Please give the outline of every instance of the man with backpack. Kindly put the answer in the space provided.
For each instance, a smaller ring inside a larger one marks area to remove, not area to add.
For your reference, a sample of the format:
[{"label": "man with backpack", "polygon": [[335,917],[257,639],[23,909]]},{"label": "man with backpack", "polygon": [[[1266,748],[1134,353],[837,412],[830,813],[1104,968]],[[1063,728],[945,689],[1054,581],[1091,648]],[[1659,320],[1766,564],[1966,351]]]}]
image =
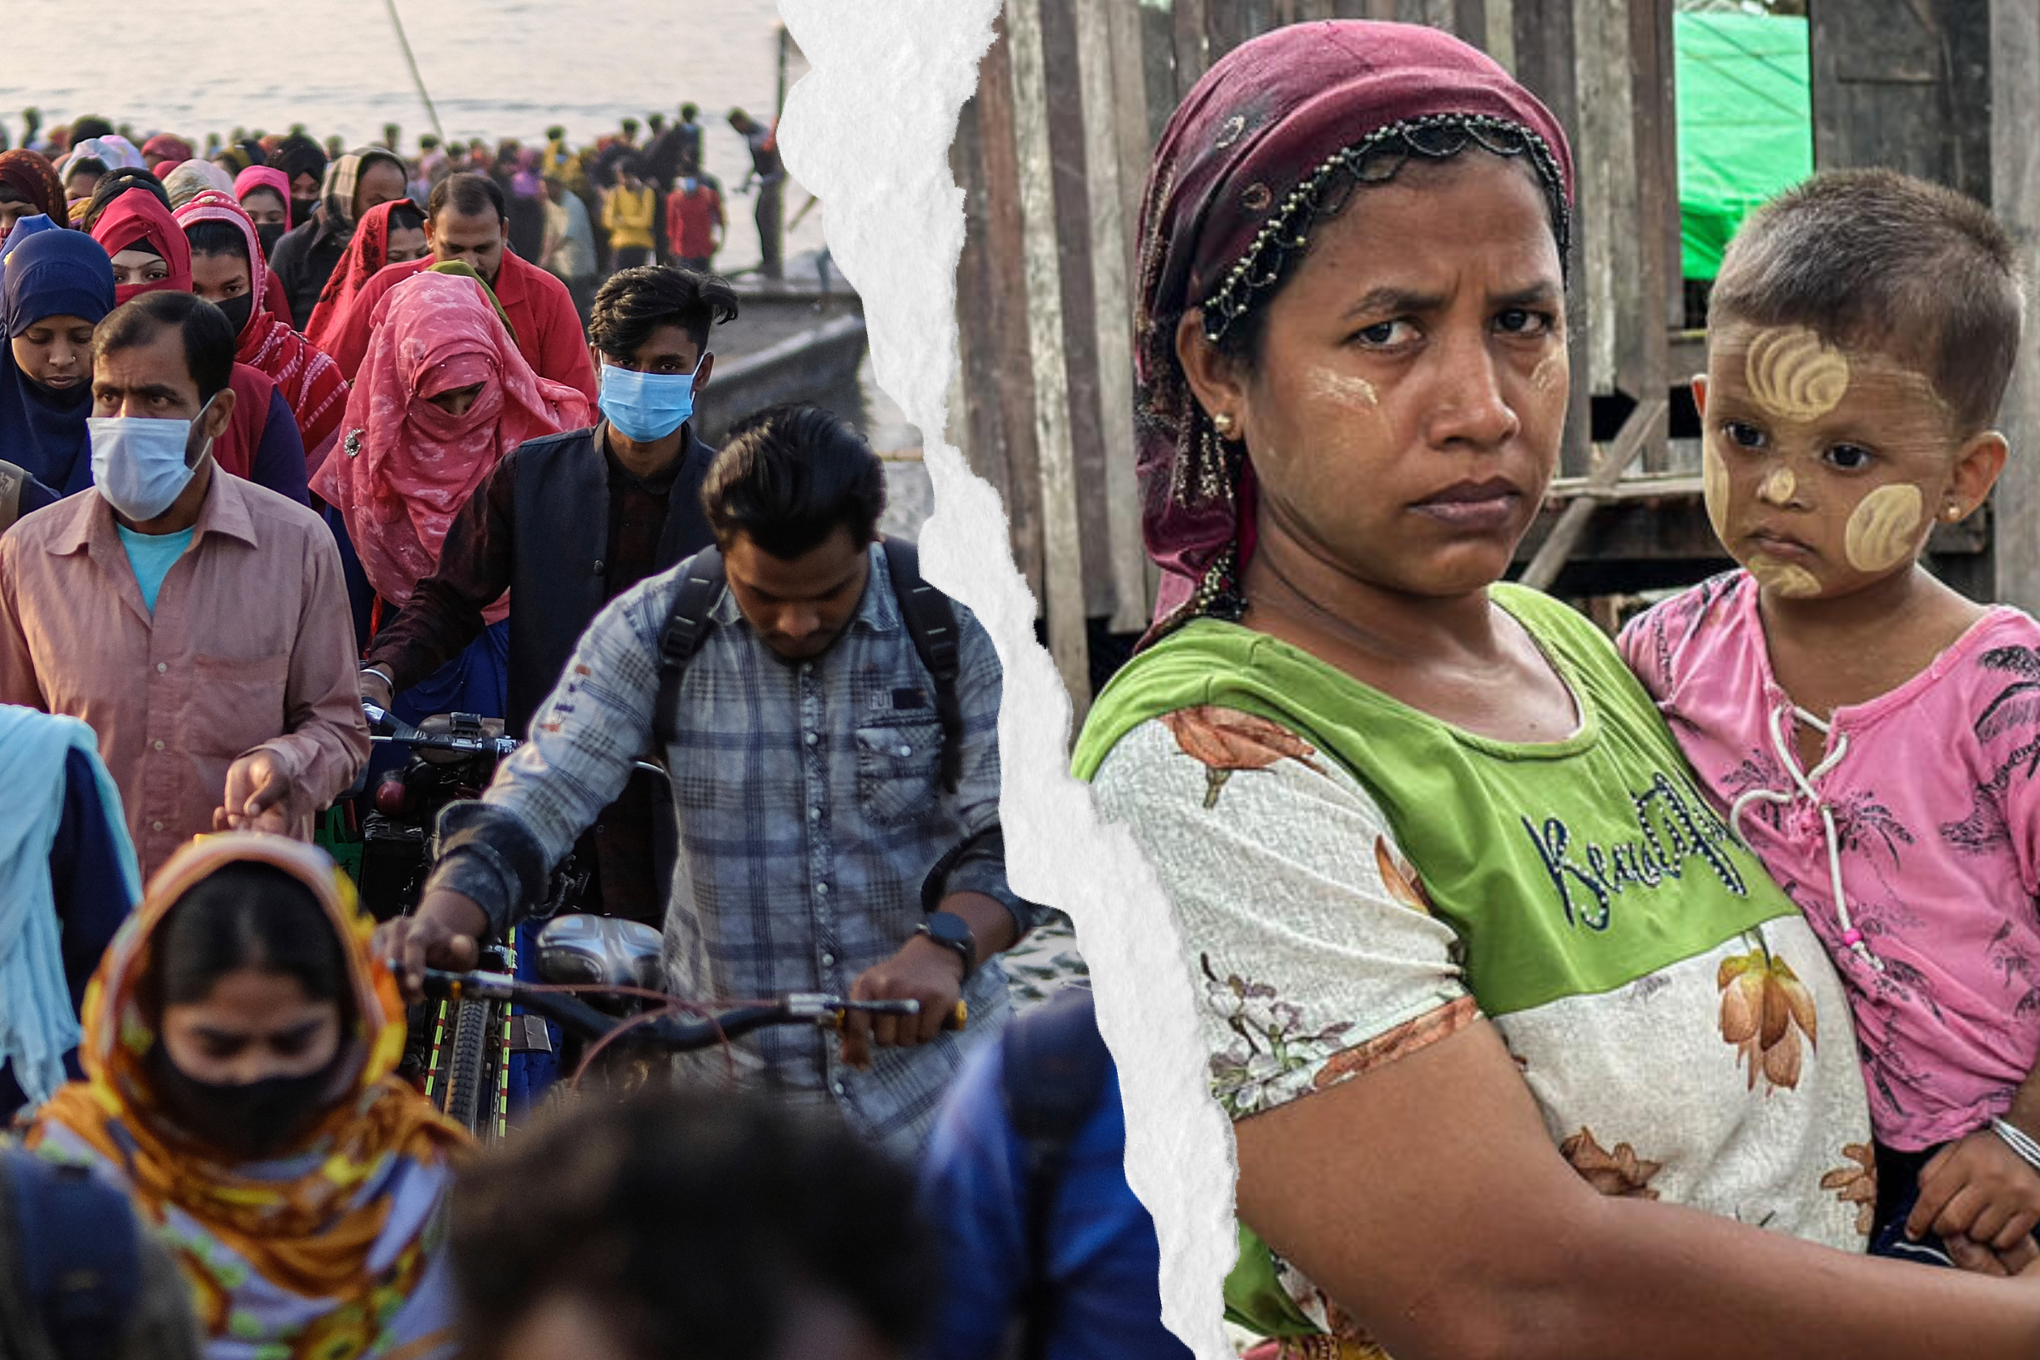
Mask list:
[{"label": "man with backpack", "polygon": [[1124,1178],[1125,1122],[1116,1070],[1096,1022],[1089,988],[1070,987],[1023,1015],[970,1061],[952,1088],[931,1137],[921,1174],[921,1208],[936,1233],[945,1265],[937,1319],[918,1360],[1188,1360],[1192,1352],[1160,1322],[1159,1249],[1154,1222]]},{"label": "man with backpack", "polygon": [[[813,992],[920,1002],[917,1017],[852,1015],[840,1039],[778,1028],[740,1042],[759,1080],[789,1100],[834,1104],[855,1128],[901,1153],[916,1151],[970,1042],[1002,1025],[1011,1005],[997,956],[1033,925],[1037,910],[1009,890],[998,816],[1000,667],[988,637],[972,616],[920,580],[912,544],[877,536],[886,490],[881,462],[854,428],[818,408],[777,407],[741,423],[709,469],[701,497],[717,544],[619,597],[591,625],[519,749],[478,803],[453,804],[440,819],[441,857],[415,915],[386,925],[382,945],[415,997],[422,966],[467,966],[477,937],[515,922],[541,896],[548,870],[619,790],[639,756],[657,750],[671,779],[681,847],[665,921],[668,987],[697,1001]],[[966,1031],[949,1031],[959,998],[969,1007]]]}]

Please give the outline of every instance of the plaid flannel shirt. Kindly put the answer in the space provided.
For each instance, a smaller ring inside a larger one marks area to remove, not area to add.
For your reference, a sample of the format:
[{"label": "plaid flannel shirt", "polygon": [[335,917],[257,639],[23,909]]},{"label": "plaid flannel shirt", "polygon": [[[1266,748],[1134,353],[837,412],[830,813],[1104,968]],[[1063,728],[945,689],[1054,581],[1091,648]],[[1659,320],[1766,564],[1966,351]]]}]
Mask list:
[{"label": "plaid flannel shirt", "polygon": [[[1008,888],[998,827],[1000,665],[988,637],[969,612],[958,605],[962,770],[954,796],[938,783],[942,739],[932,682],[913,647],[878,544],[872,545],[868,586],[848,628],[826,653],[802,664],[783,661],[750,628],[725,588],[681,683],[679,735],[667,752],[682,843],[666,914],[665,961],[676,994],[705,999],[764,997],[800,990],[847,994],[858,975],[900,949],[926,914],[923,896],[977,890],[1003,902],[1024,934],[1039,913]],[[499,926],[522,911],[530,890],[497,852],[521,837],[503,827],[503,813],[536,840],[547,866],[557,862],[624,785],[633,763],[653,746],[660,636],[687,562],[621,594],[589,626],[557,687],[535,716],[528,741],[502,767],[469,834],[452,837],[434,882],[474,896]],[[1003,969],[991,958],[964,985],[972,1017],[967,1030],[912,1049],[880,1048],[868,1073],[841,1064],[834,1035],[791,1027],[763,1030],[743,1040],[765,1085],[836,1104],[855,1127],[904,1153],[918,1149],[950,1080],[970,1048],[1001,1025],[1011,1010]]]}]

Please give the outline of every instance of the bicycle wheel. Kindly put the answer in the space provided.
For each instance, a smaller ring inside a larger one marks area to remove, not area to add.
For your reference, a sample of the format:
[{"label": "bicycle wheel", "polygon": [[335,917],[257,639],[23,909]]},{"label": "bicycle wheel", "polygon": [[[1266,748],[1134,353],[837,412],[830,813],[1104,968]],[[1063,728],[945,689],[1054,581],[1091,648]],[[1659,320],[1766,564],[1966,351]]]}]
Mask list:
[{"label": "bicycle wheel", "polygon": [[497,1002],[483,1000],[458,1001],[451,1052],[445,1071],[445,1114],[478,1137],[493,1128],[496,1100],[492,1065],[488,1062],[493,1031],[501,1028]]}]

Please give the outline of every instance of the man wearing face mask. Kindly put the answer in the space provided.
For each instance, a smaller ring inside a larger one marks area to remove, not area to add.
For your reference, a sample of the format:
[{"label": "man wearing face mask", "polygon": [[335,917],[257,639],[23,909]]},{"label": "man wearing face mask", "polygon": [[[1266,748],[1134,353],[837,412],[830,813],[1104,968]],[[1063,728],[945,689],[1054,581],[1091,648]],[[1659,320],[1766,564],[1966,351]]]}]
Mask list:
[{"label": "man wearing face mask", "polygon": [[460,262],[470,265],[492,291],[506,315],[519,351],[538,375],[577,388],[593,402],[598,394],[585,335],[571,295],[561,279],[507,250],[508,217],[502,189],[486,175],[460,173],[441,181],[433,190],[427,205],[426,235],[431,255],[413,263],[385,265],[353,297],[327,349],[351,382],[365,357],[377,305],[388,291],[407,278],[437,264]]},{"label": "man wearing face mask", "polygon": [[[722,279],[649,265],[615,274],[601,288],[592,314],[590,355],[600,367],[602,421],[596,427],[530,441],[508,454],[486,478],[448,528],[435,574],[422,580],[407,605],[374,636],[361,672],[363,696],[383,706],[457,655],[485,628],[483,611],[509,588],[516,612],[510,633],[508,731],[522,737],[537,705],[557,680],[579,636],[608,600],[713,542],[699,492],[714,451],[693,434],[690,416],[713,368],[709,328],[737,316],[736,295]],[[595,871],[590,896],[609,914],[661,922],[664,894],[657,872],[659,825],[671,815],[661,781],[640,771],[585,837],[575,858]]]},{"label": "man wearing face mask", "polygon": [[[680,854],[666,900],[666,988],[683,998],[760,997],[812,991],[919,1003],[914,1016],[850,1014],[840,1035],[782,1029],[735,1041],[747,1077],[793,1106],[830,1107],[867,1137],[906,1157],[916,1153],[964,1056],[1012,1013],[1005,976],[997,960],[1040,915],[1007,885],[998,813],[1000,662],[972,615],[919,579],[910,545],[880,539],[884,468],[860,433],[815,407],[777,407],[741,422],[709,469],[701,495],[717,544],[619,597],[590,624],[527,734],[480,801],[451,804],[439,820],[440,856],[415,915],[385,923],[376,943],[416,996],[423,966],[466,966],[480,936],[514,926],[543,895],[548,874],[648,750],[657,750],[673,783]],[[960,998],[970,1011],[962,1034],[951,1030]]]},{"label": "man wearing face mask", "polygon": [[148,293],[110,313],[94,335],[90,443],[95,489],[28,515],[0,541],[0,701],[79,717],[91,725],[115,782],[145,874],[194,834],[228,828],[274,831],[309,839],[313,817],[350,785],[370,750],[354,674],[354,645],[337,547],[323,522],[297,503],[218,469],[211,448],[232,417],[233,328],[217,307],[187,292]]}]

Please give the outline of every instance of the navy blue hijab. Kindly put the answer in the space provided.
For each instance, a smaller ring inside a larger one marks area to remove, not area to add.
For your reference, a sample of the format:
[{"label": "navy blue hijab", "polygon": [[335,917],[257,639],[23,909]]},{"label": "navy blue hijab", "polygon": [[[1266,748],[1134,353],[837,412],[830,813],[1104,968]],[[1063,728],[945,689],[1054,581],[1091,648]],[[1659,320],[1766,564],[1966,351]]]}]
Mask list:
[{"label": "navy blue hijab", "polygon": [[[112,265],[104,248],[83,231],[57,229],[38,232],[12,245],[0,270],[0,338],[15,336],[48,316],[75,315],[96,325],[115,306]],[[65,495],[91,486],[92,476],[86,421],[91,411],[89,379],[63,392],[52,390],[30,379],[14,362],[11,342],[0,345],[0,459],[16,464],[53,489]]]}]

